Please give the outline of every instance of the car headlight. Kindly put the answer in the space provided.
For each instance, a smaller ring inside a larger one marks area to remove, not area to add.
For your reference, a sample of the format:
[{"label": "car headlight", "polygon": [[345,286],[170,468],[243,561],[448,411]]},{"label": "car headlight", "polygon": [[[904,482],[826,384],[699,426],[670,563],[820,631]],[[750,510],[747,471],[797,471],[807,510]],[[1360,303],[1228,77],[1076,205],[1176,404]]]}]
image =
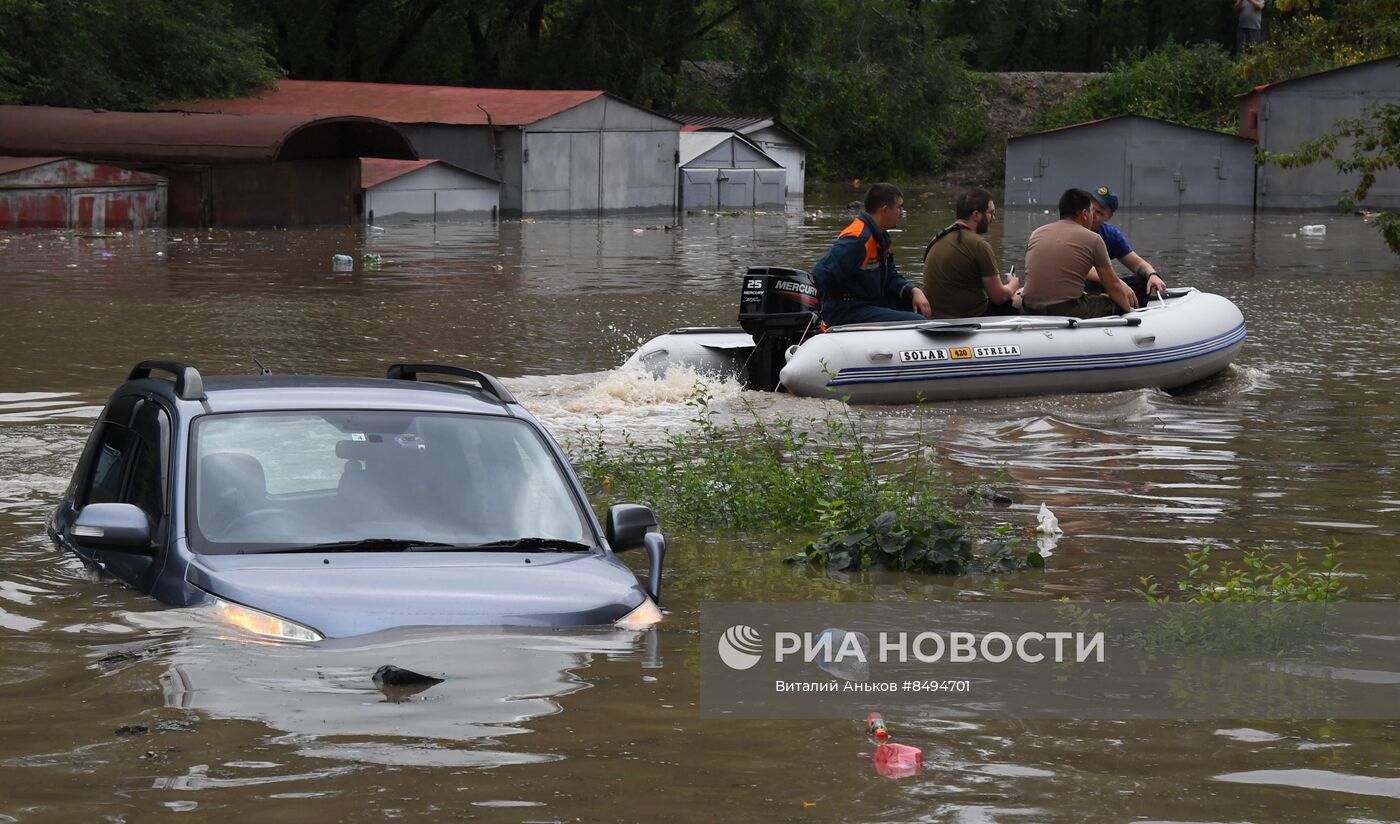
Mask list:
[{"label": "car headlight", "polygon": [[312,642],[323,640],[324,636],[315,630],[284,618],[239,604],[215,598],[215,609],[222,620],[251,634],[285,641]]},{"label": "car headlight", "polygon": [[662,619],[662,614],[657,605],[648,597],[644,597],[643,602],[628,613],[614,622],[614,626],[621,629],[638,630],[645,629],[659,623]]}]

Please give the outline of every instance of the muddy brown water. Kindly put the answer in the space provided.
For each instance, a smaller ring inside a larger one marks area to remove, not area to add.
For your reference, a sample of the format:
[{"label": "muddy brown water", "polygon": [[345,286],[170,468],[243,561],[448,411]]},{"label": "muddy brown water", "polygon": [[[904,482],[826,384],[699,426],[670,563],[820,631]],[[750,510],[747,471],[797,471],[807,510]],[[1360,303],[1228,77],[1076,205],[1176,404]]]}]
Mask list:
[{"label": "muddy brown water", "polygon": [[[255,357],[276,371],[377,374],[393,360],[442,360],[497,372],[566,444],[586,427],[645,441],[686,425],[688,380],[645,381],[612,371],[641,340],[677,325],[732,324],[740,270],[751,263],[810,265],[849,218],[837,204],[810,203],[802,214],[688,217],[667,231],[655,217],[256,232],[167,230],[98,238],[67,232],[0,234],[0,782],[0,820],[145,821],[160,819],[590,821],[1372,821],[1400,819],[1400,724],[959,720],[890,715],[899,739],[926,750],[925,773],[895,783],[873,773],[859,721],[741,722],[701,720],[698,707],[698,612],[707,601],[1127,598],[1141,574],[1174,581],[1182,550],[1194,544],[1311,552],[1332,539],[1342,540],[1352,599],[1392,601],[1399,591],[1400,263],[1358,217],[1136,212],[1119,221],[1135,247],[1177,283],[1227,294],[1245,311],[1251,338],[1230,371],[1186,393],[1129,392],[872,409],[893,448],[927,432],[958,480],[1000,477],[1016,503],[984,517],[1026,528],[1044,501],[1067,530],[1044,573],[953,581],[894,575],[831,579],[780,565],[798,539],[727,534],[672,535],[665,587],[667,618],[656,635],[410,631],[303,648],[244,644],[191,610],[168,610],[54,552],[41,530],[105,396],[138,359],[175,355],[211,373],[252,371]],[[723,384],[714,390],[722,414],[819,415],[828,402],[748,394]],[[368,674],[385,662],[445,675],[445,683],[393,702],[372,687]],[[915,199],[896,247],[909,263],[948,215],[937,198]],[[1007,263],[1019,262],[1027,233],[1048,214],[1004,211],[990,238]],[[383,255],[379,270],[329,271],[336,252]],[[1323,238],[1298,236],[1301,224],[1326,223]]]}]

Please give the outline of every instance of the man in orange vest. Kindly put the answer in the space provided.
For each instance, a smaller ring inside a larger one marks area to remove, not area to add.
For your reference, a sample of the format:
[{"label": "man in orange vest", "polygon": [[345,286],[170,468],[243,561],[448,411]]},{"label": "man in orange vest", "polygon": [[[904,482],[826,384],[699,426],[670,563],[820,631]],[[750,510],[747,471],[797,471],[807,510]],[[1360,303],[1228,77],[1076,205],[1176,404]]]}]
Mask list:
[{"label": "man in orange vest", "polygon": [[892,257],[888,230],[896,227],[903,212],[903,197],[899,189],[889,183],[876,183],[865,195],[864,210],[840,235],[832,247],[814,267],[811,273],[820,295],[822,320],[828,325],[883,321],[917,321],[931,317],[931,309],[923,291],[899,274]]}]

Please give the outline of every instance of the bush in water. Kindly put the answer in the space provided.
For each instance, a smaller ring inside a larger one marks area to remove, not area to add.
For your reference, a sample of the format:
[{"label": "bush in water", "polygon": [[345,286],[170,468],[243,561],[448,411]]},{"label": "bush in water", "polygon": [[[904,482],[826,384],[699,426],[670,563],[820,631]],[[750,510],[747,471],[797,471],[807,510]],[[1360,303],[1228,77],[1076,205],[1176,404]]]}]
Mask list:
[{"label": "bush in water", "polygon": [[945,515],[928,518],[912,512],[902,519],[892,510],[879,515],[864,528],[828,530],[819,539],[809,544],[804,552],[787,559],[787,563],[805,563],[832,571],[859,571],[863,569],[890,571],[908,571],[956,575],[971,573],[1007,573],[1029,568],[1044,568],[1044,557],[1033,551],[1024,556],[1017,556],[1012,545],[1004,540],[991,541],[979,548],[967,534],[963,525]]},{"label": "bush in water", "polygon": [[[1293,562],[1279,560],[1270,552],[1246,551],[1238,565],[1224,559],[1213,575],[1210,566],[1210,548],[1206,545],[1187,551],[1182,568],[1186,577],[1177,584],[1187,603],[1300,602],[1335,602],[1344,600],[1347,589],[1338,574],[1341,566],[1340,543],[1335,540],[1326,547],[1318,569],[1313,569],[1301,552],[1296,554]],[[1133,591],[1149,603],[1170,602],[1171,596],[1150,576],[1139,578],[1140,586]]]},{"label": "bush in water", "polygon": [[607,447],[601,429],[587,434],[575,464],[590,490],[649,504],[669,528],[798,531],[821,530],[821,537],[792,559],[833,570],[884,569],[958,574],[966,572],[1003,572],[1044,564],[1038,554],[1018,558],[1009,544],[1010,527],[1002,527],[980,553],[967,527],[981,495],[953,488],[919,430],[903,447],[879,446],[886,441],[883,424],[848,406],[819,418],[796,420],[780,416],[764,418],[751,408],[743,426],[716,423],[708,386],[697,382],[688,404],[694,409],[693,428],[669,435],[663,446],[643,446],[626,437],[620,449]]}]

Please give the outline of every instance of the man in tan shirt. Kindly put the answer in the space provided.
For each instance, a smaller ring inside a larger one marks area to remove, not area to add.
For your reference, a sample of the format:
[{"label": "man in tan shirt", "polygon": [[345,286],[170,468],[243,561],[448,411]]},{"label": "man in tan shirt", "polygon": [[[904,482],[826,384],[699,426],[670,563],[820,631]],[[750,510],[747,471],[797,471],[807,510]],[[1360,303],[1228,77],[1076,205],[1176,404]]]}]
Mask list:
[{"label": "man in tan shirt", "polygon": [[[1026,286],[1023,293],[1023,312],[1027,314],[1060,315],[1085,319],[1119,314],[1137,308],[1136,296],[1114,271],[1103,239],[1092,228],[1092,199],[1088,192],[1080,189],[1068,189],[1059,200],[1059,220],[1036,229],[1030,236],[1026,252]],[[1090,269],[1097,273],[1106,293],[1085,294],[1084,286]]]}]

